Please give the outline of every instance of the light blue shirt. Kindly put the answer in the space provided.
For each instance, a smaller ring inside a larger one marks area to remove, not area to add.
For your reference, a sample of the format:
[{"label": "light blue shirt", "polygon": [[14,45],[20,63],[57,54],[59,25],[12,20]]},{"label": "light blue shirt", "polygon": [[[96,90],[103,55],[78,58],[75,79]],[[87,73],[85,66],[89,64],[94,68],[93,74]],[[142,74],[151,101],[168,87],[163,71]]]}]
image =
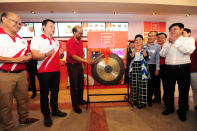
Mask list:
[{"label": "light blue shirt", "polygon": [[156,70],[160,70],[160,54],[159,54],[161,47],[160,45],[155,43],[151,44],[151,46],[148,46],[147,42],[145,45],[147,45],[149,51],[150,59],[148,62],[148,64],[155,64],[156,66]]}]

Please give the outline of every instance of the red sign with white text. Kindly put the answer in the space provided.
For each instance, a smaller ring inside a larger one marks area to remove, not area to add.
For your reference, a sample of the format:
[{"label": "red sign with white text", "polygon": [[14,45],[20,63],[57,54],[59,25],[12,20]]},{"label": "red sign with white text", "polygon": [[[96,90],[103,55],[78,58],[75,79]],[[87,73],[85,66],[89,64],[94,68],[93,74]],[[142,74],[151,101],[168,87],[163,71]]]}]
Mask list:
[{"label": "red sign with white text", "polygon": [[88,48],[105,48],[109,47],[110,48],[127,48],[128,42],[128,32],[126,31],[113,31],[108,32],[88,32],[87,41],[88,39]]}]

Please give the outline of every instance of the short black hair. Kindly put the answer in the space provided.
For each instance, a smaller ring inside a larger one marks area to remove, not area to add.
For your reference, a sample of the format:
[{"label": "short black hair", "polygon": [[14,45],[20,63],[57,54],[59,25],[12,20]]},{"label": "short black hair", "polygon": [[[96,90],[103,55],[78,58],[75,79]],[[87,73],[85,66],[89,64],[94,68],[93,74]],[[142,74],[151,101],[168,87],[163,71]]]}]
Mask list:
[{"label": "short black hair", "polygon": [[129,42],[129,46],[135,42],[135,40],[134,42],[133,40]]},{"label": "short black hair", "polygon": [[143,41],[143,36],[141,34],[137,34],[139,35],[136,35],[134,40],[136,41],[136,40],[139,36]]},{"label": "short black hair", "polygon": [[45,19],[44,21],[43,19],[42,26],[46,26],[48,22],[52,22],[54,25],[55,23],[56,22],[50,19]]},{"label": "short black hair", "polygon": [[158,32],[157,37],[161,35],[162,35],[166,36],[164,37],[167,38],[167,34],[163,32],[160,33],[159,34]]},{"label": "short black hair", "polygon": [[78,31],[77,28],[73,27],[72,32],[73,34]]},{"label": "short black hair", "polygon": [[7,12],[3,12],[1,15],[1,21],[2,23],[2,18],[5,17],[9,16],[8,15],[8,13]]},{"label": "short black hair", "polygon": [[128,43],[131,44],[135,42],[134,40],[133,40]]},{"label": "short black hair", "polygon": [[187,28],[184,28],[184,31],[188,32],[186,33],[191,33],[191,29]]},{"label": "short black hair", "polygon": [[169,27],[169,31],[170,31],[172,27],[177,26],[181,29],[185,28],[184,27],[184,24],[182,23],[174,23]]},{"label": "short black hair", "polygon": [[151,31],[147,34],[153,33],[152,32],[156,33],[156,37],[158,33],[157,31]]}]

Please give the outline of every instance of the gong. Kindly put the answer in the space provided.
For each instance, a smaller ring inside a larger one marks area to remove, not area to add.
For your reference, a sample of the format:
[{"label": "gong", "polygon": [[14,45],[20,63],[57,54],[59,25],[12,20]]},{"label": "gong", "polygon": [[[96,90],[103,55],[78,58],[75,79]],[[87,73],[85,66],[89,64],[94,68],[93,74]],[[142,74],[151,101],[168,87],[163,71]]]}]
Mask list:
[{"label": "gong", "polygon": [[123,62],[119,56],[113,53],[112,52],[109,56],[109,58],[105,58],[103,55],[102,57],[98,56],[99,57],[94,60],[96,60],[95,64],[92,65],[91,70],[92,75],[95,80],[99,83],[103,85],[112,85],[116,84],[120,81],[123,76],[124,72],[124,66]]}]

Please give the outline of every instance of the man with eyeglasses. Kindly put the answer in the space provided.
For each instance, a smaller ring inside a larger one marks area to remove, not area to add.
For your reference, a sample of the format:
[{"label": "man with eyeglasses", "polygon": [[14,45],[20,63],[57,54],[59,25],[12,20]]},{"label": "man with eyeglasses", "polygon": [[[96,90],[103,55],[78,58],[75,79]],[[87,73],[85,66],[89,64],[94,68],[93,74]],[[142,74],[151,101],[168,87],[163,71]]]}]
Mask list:
[{"label": "man with eyeglasses", "polygon": [[[161,102],[161,98],[160,83],[159,75],[160,65],[160,57],[159,53],[160,49],[161,48],[159,44],[155,43],[157,36],[157,31],[150,31],[148,34],[148,40],[147,44],[145,44],[148,48],[149,50],[150,60],[148,61],[150,77],[148,81],[148,106],[152,106],[152,102],[160,103]],[[152,97],[154,94],[154,98],[152,101]]]},{"label": "man with eyeglasses", "polygon": [[87,59],[83,58],[83,45],[81,39],[83,35],[83,31],[82,27],[78,26],[76,26],[72,29],[73,35],[73,37],[68,40],[67,47],[67,69],[69,77],[70,83],[70,90],[71,94],[72,106],[74,111],[79,114],[83,112],[79,106],[80,105],[86,104],[86,102],[87,101],[83,100],[84,80],[84,74],[83,70],[82,63],[93,64],[94,61],[92,60]]},{"label": "man with eyeglasses", "polygon": [[169,42],[164,44],[164,45],[161,51],[160,50],[160,55],[165,58],[166,70],[167,68],[168,73],[168,77],[166,77],[168,82],[166,88],[167,91],[165,109],[163,112],[164,115],[168,115],[173,113],[175,109],[174,102],[174,97],[175,85],[177,81],[178,86],[179,96],[178,105],[178,109],[177,111],[179,119],[183,122],[187,120],[186,117],[187,111],[189,106],[188,104],[188,100],[190,84],[190,65],[191,61],[190,56],[193,52],[195,49],[195,40],[191,37],[183,37],[182,34],[184,30],[184,24],[180,23],[173,23],[169,28]]},{"label": "man with eyeglasses", "polygon": [[[168,95],[167,93],[166,86],[168,82],[166,79],[167,75],[167,72],[165,62],[165,57],[161,57],[160,55],[160,67],[159,76],[162,82],[163,88],[163,97],[164,105],[166,105],[166,100],[167,102],[166,97],[166,95]],[[158,33],[157,36],[157,42],[161,47],[162,50],[163,46],[167,41],[167,37],[166,33],[160,32],[162,33]],[[165,115],[165,112],[161,113]]]},{"label": "man with eyeglasses", "polygon": [[13,97],[16,99],[18,112],[19,116],[19,120],[20,124],[27,124],[34,123],[38,121],[38,119],[30,118],[29,119],[28,112],[28,106],[27,108],[28,100],[28,86],[26,74],[25,70],[26,66],[26,62],[30,61],[32,58],[32,56],[27,54],[30,52],[28,43],[20,37],[17,33],[20,30],[21,26],[21,21],[19,17],[15,13],[9,12],[4,12],[1,16],[2,28],[0,28],[0,130],[15,130],[15,125],[14,120],[12,115],[12,111]]}]

